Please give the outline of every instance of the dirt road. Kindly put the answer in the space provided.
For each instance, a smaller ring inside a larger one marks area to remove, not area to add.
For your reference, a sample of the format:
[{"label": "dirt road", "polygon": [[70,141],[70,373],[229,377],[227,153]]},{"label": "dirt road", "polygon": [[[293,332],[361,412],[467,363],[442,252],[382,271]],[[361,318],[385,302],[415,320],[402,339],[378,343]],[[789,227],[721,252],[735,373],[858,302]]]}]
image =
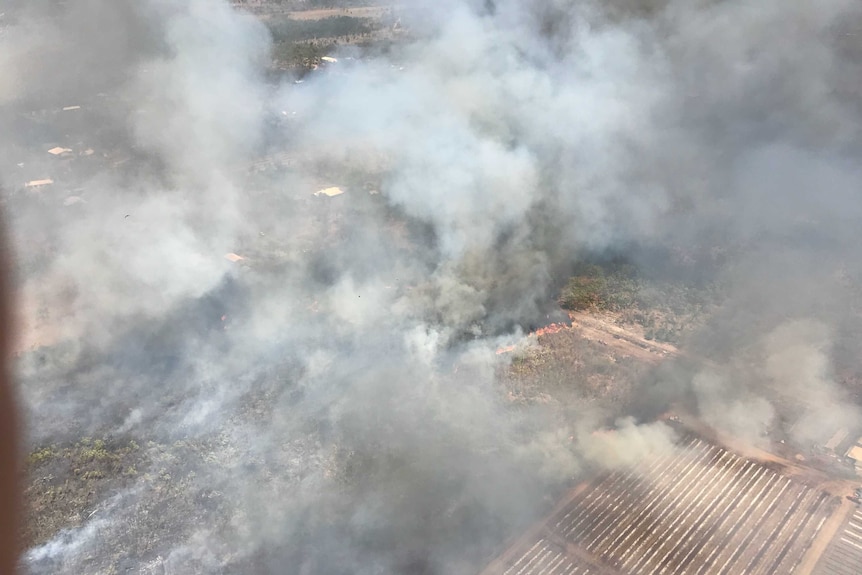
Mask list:
[{"label": "dirt road", "polygon": [[638,334],[615,325],[610,319],[592,315],[584,312],[569,312],[573,327],[578,329],[585,338],[607,346],[617,352],[651,362],[657,362],[672,356],[679,355],[679,351],[674,345],[647,340]]},{"label": "dirt road", "polygon": [[364,7],[339,8],[308,10],[289,12],[288,17],[293,20],[316,20],[342,16],[360,18],[380,18],[385,15],[389,14],[393,10],[393,6],[368,6]]}]

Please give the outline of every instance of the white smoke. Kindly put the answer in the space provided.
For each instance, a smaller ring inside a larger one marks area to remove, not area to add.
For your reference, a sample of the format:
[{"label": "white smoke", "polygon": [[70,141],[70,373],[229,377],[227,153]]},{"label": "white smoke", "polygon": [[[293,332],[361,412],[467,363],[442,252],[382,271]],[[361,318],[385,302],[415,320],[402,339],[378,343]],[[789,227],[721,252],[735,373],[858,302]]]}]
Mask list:
[{"label": "white smoke", "polygon": [[[529,522],[555,492],[587,466],[620,466],[669,448],[675,438],[668,426],[622,418],[613,434],[591,434],[612,413],[586,407],[569,419],[550,408],[507,406],[496,377],[508,360],[492,353],[498,340],[545,316],[557,285],[579,252],[628,246],[719,247],[744,253],[729,268],[729,304],[692,345],[721,360],[761,344],[752,389],[724,374],[702,373],[689,387],[706,422],[758,442],[775,418],[770,386],[820,404],[798,426],[799,439],[811,437],[822,419],[854,420],[830,371],[829,329],[785,321],[788,306],[800,317],[835,318],[840,299],[811,302],[806,290],[822,267],[854,261],[859,207],[853,189],[860,119],[849,79],[836,70],[847,61],[833,39],[835,26],[859,12],[849,0],[790,6],[785,2],[670,2],[646,16],[623,15],[597,3],[453,0],[403,8],[412,35],[388,54],[350,52],[337,74],[313,74],[302,83],[264,80],[270,47],[265,26],[219,2],[89,0],[73,5],[36,4],[15,10],[0,38],[0,182],[10,195],[8,210],[32,305],[59,320],[51,347],[25,356],[19,368],[34,443],[65,441],[78,434],[120,434],[171,447],[145,449],[146,471],[129,483],[123,503],[31,550],[24,560],[32,572],[98,572],[129,568],[199,572],[452,573],[473,571],[511,531]],[[250,177],[246,165],[267,149],[295,156],[288,173]],[[44,147],[58,143],[95,151],[100,163],[53,164]],[[62,107],[81,101],[80,140],[67,142]],[[19,188],[53,169],[56,183],[37,197]],[[313,197],[316,186],[338,184],[348,191],[337,198]],[[812,48],[788,57],[787,39]],[[86,199],[71,211],[64,201],[73,194]],[[223,258],[229,251],[246,255],[239,265]],[[381,193],[371,197],[362,186],[369,179]],[[822,238],[809,228],[811,218],[822,222]],[[292,120],[271,127],[284,110]]]}]

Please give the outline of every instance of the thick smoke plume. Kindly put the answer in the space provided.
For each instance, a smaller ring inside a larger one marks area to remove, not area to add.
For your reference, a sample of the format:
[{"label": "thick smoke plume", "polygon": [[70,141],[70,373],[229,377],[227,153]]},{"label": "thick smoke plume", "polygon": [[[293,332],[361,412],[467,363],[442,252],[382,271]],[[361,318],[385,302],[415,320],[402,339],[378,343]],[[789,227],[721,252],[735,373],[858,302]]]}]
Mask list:
[{"label": "thick smoke plume", "polygon": [[[687,273],[717,276],[726,288],[726,304],[688,346],[723,369],[675,370],[634,402],[645,405],[691,399],[708,423],[755,440],[773,424],[775,390],[811,401],[812,409],[794,430],[800,441],[817,436],[823,419],[859,422],[833,372],[842,357],[833,339],[856,327],[845,312],[862,275],[857,254],[862,204],[858,195],[860,142],[858,3],[844,0],[811,3],[718,1],[616,2],[452,0],[401,6],[409,38],[385,52],[341,51],[338,66],[299,82],[267,76],[271,45],[265,25],[219,1],[94,0],[66,3],[10,1],[0,20],[0,180],[17,252],[24,334],[18,371],[32,445],[71,441],[85,435],[135,439],[147,467],[71,529],[28,551],[23,563],[30,572],[255,573],[471,573],[585,468],[628,464],[639,454],[667,449],[674,437],[666,427],[623,419],[615,436],[591,433],[610,417],[628,415],[588,407],[568,418],[542,406],[514,409],[504,401],[495,377],[508,359],[493,352],[500,341],[545,320],[573,262],[585,252],[631,250],[645,267],[663,265],[659,254],[675,254]],[[289,154],[290,170],[249,175],[248,166],[266,154]],[[337,184],[348,190],[341,197],[314,197],[312,191]],[[54,146],[71,149],[71,162],[47,154]],[[24,184],[46,178],[54,183],[35,189]]]}]

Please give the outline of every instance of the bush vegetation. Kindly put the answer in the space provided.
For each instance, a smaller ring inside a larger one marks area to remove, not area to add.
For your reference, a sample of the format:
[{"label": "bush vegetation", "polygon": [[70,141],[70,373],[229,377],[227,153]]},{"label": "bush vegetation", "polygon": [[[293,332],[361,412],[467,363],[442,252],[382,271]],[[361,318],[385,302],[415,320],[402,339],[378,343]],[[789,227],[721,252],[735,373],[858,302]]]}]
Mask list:
[{"label": "bush vegetation", "polygon": [[634,266],[624,261],[611,261],[602,263],[584,262],[579,264],[561,292],[560,303],[563,308],[575,311],[610,312],[618,314],[620,323],[640,325],[646,339],[678,344],[685,332],[700,321],[718,302],[718,288],[712,283],[700,283],[649,278]]},{"label": "bush vegetation", "polygon": [[376,29],[374,21],[368,18],[362,18],[347,16],[336,16],[321,19],[297,20],[284,18],[269,24],[269,28],[275,43],[292,42],[302,42],[315,39],[332,38],[369,34]]},{"label": "bush vegetation", "polygon": [[561,295],[561,304],[564,308],[574,310],[622,311],[631,307],[636,303],[639,290],[639,285],[632,266],[609,266],[608,270],[597,264],[581,264],[576,267],[574,275],[568,282]]}]

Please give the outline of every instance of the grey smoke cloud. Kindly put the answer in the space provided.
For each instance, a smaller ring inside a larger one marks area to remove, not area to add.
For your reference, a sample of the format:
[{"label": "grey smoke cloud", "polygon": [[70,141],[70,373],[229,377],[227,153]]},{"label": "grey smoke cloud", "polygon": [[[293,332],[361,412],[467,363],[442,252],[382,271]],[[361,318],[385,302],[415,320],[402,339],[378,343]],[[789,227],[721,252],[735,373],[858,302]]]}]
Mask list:
[{"label": "grey smoke cloud", "polygon": [[739,438],[752,444],[761,446],[767,443],[767,434],[775,423],[776,411],[772,403],[756,390],[747,389],[746,382],[733,380],[733,374],[720,374],[713,371],[706,371],[696,374],[692,381],[692,388],[696,397],[697,409],[704,422],[733,437]]},{"label": "grey smoke cloud", "polygon": [[813,321],[799,320],[784,324],[770,333],[764,345],[767,356],[765,371],[780,392],[794,398],[805,406],[804,413],[791,430],[791,434],[799,443],[823,441],[824,421],[830,421],[829,425],[837,428],[846,427],[851,428],[860,422],[859,408],[848,401],[847,392],[839,387],[834,379],[830,358],[832,335],[826,325]]},{"label": "grey smoke cloud", "polygon": [[614,431],[582,429],[578,439],[579,447],[582,451],[586,460],[599,467],[612,469],[633,466],[647,458],[654,458],[670,452],[675,449],[676,433],[666,424],[660,421],[641,425],[631,416],[617,421]]},{"label": "grey smoke cloud", "polygon": [[[221,3],[197,1],[90,2],[15,6],[0,32],[0,144],[7,156],[0,173],[32,310],[48,309],[52,348],[26,355],[18,366],[34,444],[66,440],[78,434],[119,434],[176,446],[170,452],[144,448],[148,469],[95,516],[26,555],[33,573],[150,570],[328,573],[457,573],[474,571],[512,530],[530,521],[553,493],[586,467],[627,465],[639,455],[668,448],[674,436],[666,426],[622,419],[615,435],[591,434],[613,413],[586,406],[571,419],[540,405],[516,410],[505,404],[495,375],[507,359],[494,355],[497,340],[545,317],[559,281],[580,253],[632,245],[690,249],[696,259],[713,247],[729,252],[727,304],[690,344],[699,354],[751,368],[752,390],[728,374],[701,374],[684,383],[707,422],[755,440],[774,418],[769,387],[826,399],[797,427],[800,439],[812,436],[825,415],[857,422],[831,372],[830,335],[838,326],[848,289],[819,279],[855,265],[859,110],[850,96],[858,70],[848,67],[839,25],[859,17],[855,3],[839,0],[789,7],[783,2],[673,2],[638,17],[585,2],[449,2],[404,7],[413,38],[391,54],[341,60],[336,72],[309,76],[303,84],[264,81],[269,42],[264,26]],[[287,150],[297,158],[292,173],[249,177],[246,165],[266,149]],[[63,165],[45,157],[47,143],[94,148],[100,163]],[[85,110],[76,141],[64,142],[62,106],[80,102]],[[53,170],[58,181],[35,200],[19,187]],[[344,184],[345,196],[315,199],[312,190]],[[30,111],[52,109],[31,129]],[[229,251],[247,257],[239,266],[222,258]],[[72,194],[86,201],[70,209],[63,201]],[[362,187],[369,180],[381,193],[371,197]],[[271,131],[272,116],[292,118]],[[814,285],[829,297],[810,298]]]}]

